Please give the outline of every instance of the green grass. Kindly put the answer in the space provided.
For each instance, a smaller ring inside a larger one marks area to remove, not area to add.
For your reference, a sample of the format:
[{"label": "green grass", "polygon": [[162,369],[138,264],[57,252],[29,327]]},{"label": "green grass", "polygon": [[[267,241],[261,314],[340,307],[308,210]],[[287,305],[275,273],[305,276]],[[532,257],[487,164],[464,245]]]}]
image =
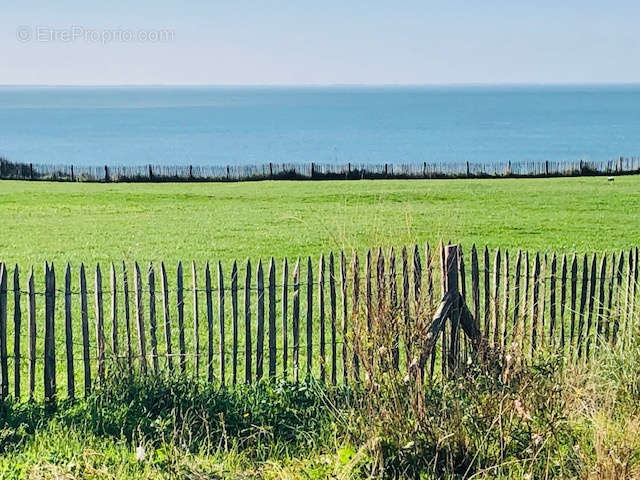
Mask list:
[{"label": "green grass", "polygon": [[49,260],[93,263],[122,260],[163,260],[172,265],[179,261],[213,259],[227,262],[236,259],[316,255],[332,250],[347,250],[441,240],[500,247],[520,247],[535,250],[587,251],[625,248],[637,242],[640,231],[640,176],[627,176],[608,183],[604,177],[587,178],[401,181],[276,182],[184,184],[87,184],[0,181],[0,246],[6,263],[37,264]]},{"label": "green grass", "polygon": [[[177,261],[197,260],[200,287],[203,283],[203,260],[222,260],[227,279],[233,258],[240,260],[241,286],[244,278],[244,258],[262,259],[313,255],[315,268],[319,253],[439,240],[542,251],[608,251],[631,247],[640,236],[640,176],[627,176],[609,182],[604,178],[413,181],[267,182],[229,184],[84,184],[0,181],[0,261],[21,264],[21,286],[26,288],[26,266],[35,265],[37,290],[42,286],[42,265],[45,260],[55,260],[58,288],[63,287],[63,261],[73,263],[73,289],[77,289],[79,261],[88,264],[87,281],[92,290],[95,262],[103,263],[103,287],[109,286],[106,262],[127,260],[131,287],[131,260],[140,261],[144,276],[147,261],[165,261],[173,285]],[[139,439],[78,414],[87,400],[82,400],[57,415],[35,423],[32,402],[14,406],[27,420],[14,423],[1,417],[0,444],[7,443],[10,454],[0,455],[0,478],[164,478],[168,477],[297,478],[356,478],[350,458],[357,452],[370,450],[364,439],[351,432],[335,433],[353,426],[372,438],[382,432],[394,437],[394,426],[379,425],[357,409],[324,423],[322,429],[301,427],[300,434],[309,442],[305,449],[293,449],[300,442],[261,440],[259,451],[247,452],[244,446],[193,452],[175,439],[162,439],[152,431],[141,431]],[[608,371],[593,380],[578,375],[579,380],[566,379],[567,402],[559,407],[585,454],[583,476],[600,474],[628,457],[635,473],[638,469],[640,416],[637,410],[636,355],[616,371],[633,379],[623,382]],[[76,392],[82,398],[78,297],[73,295]],[[59,395],[65,398],[64,331],[60,322],[56,332]],[[98,393],[94,400],[110,414],[125,415],[127,402],[117,402],[118,411],[108,410],[114,395]],[[235,432],[230,439],[259,438],[266,423],[263,418],[245,431]],[[191,292],[185,292],[188,353],[192,351]],[[206,352],[205,298],[200,294],[201,355]],[[38,355],[42,357],[42,297],[37,297]],[[89,294],[91,352],[94,356],[94,298]],[[518,453],[514,471],[528,472],[531,466],[525,454]],[[138,440],[148,447],[148,461],[138,462],[134,457]],[[23,294],[22,352],[26,354],[26,299]],[[607,397],[629,391],[632,399],[609,405]],[[148,400],[189,397],[158,395],[146,385],[140,395],[151,394]],[[131,414],[135,423],[157,418],[145,411]],[[22,400],[26,399],[27,359],[22,362]],[[484,448],[502,448],[500,442],[486,445],[482,435],[463,442],[478,442]],[[164,353],[160,297],[158,292],[160,354]],[[118,305],[121,349],[124,343],[122,304]],[[37,363],[37,401],[41,400],[41,362]],[[400,447],[416,433],[397,431]],[[108,297],[104,297],[107,339],[110,333]],[[455,412],[485,403],[453,403]],[[58,321],[62,322],[64,303],[60,297],[56,305]],[[190,266],[185,264],[185,288],[191,288]],[[9,355],[13,350],[13,327],[9,326]],[[304,320],[300,361],[304,371]],[[430,420],[426,427],[450,425]],[[497,403],[482,392],[488,406]],[[509,464],[505,462],[504,477],[509,477]],[[239,297],[241,322],[243,310],[241,292]],[[173,341],[176,349],[177,333],[174,326]],[[172,305],[172,325],[177,321]],[[167,426],[151,422],[152,428]],[[240,342],[245,338],[241,323]],[[239,380],[243,380],[242,359]],[[573,449],[569,441],[562,448]],[[243,406],[239,400],[232,409]]]}]

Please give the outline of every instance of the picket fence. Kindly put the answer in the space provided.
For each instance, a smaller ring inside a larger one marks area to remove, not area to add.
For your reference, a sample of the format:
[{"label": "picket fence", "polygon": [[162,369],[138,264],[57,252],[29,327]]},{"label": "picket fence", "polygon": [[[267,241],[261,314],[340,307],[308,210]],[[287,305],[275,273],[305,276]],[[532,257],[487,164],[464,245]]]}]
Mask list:
[{"label": "picket fence", "polygon": [[[536,253],[472,247],[467,258],[461,248],[427,245],[396,249],[330,254],[291,263],[285,258],[278,269],[274,259],[239,266],[234,260],[229,271],[221,262],[191,263],[188,273],[181,262],[170,273],[163,262],[142,267],[137,262],[108,265],[108,280],[104,279],[101,264],[90,271],[83,265],[65,265],[61,276],[52,262],[45,265],[42,274],[31,267],[24,288],[21,267],[0,264],[0,394],[3,399],[43,398],[52,402],[61,396],[59,387],[64,384],[67,396],[74,399],[79,382],[87,395],[111,368],[127,368],[143,374],[163,372],[194,377],[228,387],[272,377],[303,381],[310,376],[332,385],[360,381],[359,363],[352,343],[357,325],[367,325],[383,307],[391,313],[386,316],[398,329],[438,319],[438,306],[447,296],[447,289],[456,288],[484,342],[499,352],[517,351],[528,359],[548,350],[559,351],[568,363],[591,360],[601,348],[622,348],[630,342],[637,322],[638,247],[616,253],[582,254]],[[455,365],[472,359],[473,344],[451,323],[442,325],[425,368],[430,376],[448,373],[453,337],[461,344]],[[394,347],[395,368],[405,371],[411,367],[417,347],[408,336],[398,336]],[[451,279],[451,251],[455,256],[455,283]]]}]

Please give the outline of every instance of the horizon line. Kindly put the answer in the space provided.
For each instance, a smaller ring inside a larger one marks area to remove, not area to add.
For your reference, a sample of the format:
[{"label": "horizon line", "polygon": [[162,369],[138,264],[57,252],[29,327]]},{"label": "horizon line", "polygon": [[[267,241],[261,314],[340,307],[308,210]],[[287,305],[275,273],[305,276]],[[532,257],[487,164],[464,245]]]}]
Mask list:
[{"label": "horizon line", "polygon": [[372,88],[387,88],[391,87],[402,88],[411,87],[415,88],[470,87],[584,87],[607,86],[640,86],[640,80],[631,82],[496,82],[460,82],[438,83],[321,83],[76,83],[0,83],[0,88],[79,88],[86,87],[95,88],[150,87],[169,88],[173,87],[192,88],[200,88],[204,87],[215,88],[340,88],[349,87]]}]

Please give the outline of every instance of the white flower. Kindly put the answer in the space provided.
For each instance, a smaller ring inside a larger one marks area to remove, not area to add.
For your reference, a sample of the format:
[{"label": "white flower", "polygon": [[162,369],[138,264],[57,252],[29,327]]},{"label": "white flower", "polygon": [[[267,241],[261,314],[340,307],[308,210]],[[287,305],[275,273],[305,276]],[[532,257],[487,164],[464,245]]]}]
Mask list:
[{"label": "white flower", "polygon": [[142,446],[138,446],[136,449],[136,460],[140,462],[144,461],[146,458],[146,452],[144,447]]}]

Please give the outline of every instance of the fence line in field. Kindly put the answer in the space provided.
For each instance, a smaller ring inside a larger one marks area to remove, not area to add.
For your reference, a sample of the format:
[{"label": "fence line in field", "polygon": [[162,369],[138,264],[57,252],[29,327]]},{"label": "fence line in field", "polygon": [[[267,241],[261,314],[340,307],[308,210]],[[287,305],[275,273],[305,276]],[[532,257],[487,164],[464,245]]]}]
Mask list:
[{"label": "fence line in field", "polygon": [[621,157],[604,161],[560,161],[474,163],[470,162],[449,163],[363,164],[350,163],[342,164],[305,163],[269,163],[261,165],[197,166],[190,165],[178,166],[156,165],[122,166],[88,166],[15,163],[0,157],[0,179],[106,182],[143,182],[192,181],[196,182],[211,181],[218,182],[251,180],[284,179],[318,180],[329,179],[372,179],[395,178],[399,179],[440,178],[542,177],[546,177],[631,174],[640,172],[640,157]]},{"label": "fence line in field", "polygon": [[[375,332],[376,314],[397,333],[392,346],[394,368],[409,371],[424,347],[422,326],[427,326],[447,289],[458,289],[483,339],[493,349],[530,359],[544,350],[559,350],[568,362],[588,362],[604,344],[620,348],[630,342],[637,316],[638,248],[613,253],[573,255],[471,248],[466,257],[458,248],[454,281],[445,269],[445,246],[434,248],[427,244],[423,249],[417,245],[409,248],[369,251],[364,255],[339,253],[290,263],[286,258],[279,269],[274,261],[240,264],[233,262],[230,272],[219,262],[183,268],[182,262],[170,273],[163,262],[149,265],[143,272],[137,262],[92,270],[67,264],[62,275],[53,264],[45,264],[43,282],[37,284],[33,267],[22,284],[20,268],[0,263],[0,397],[31,398],[43,394],[46,399],[56,399],[60,384],[66,385],[66,395],[73,398],[79,383],[88,394],[96,381],[103,380],[108,368],[116,364],[142,373],[166,371],[196,376],[223,385],[255,382],[265,377],[282,377],[299,381],[310,375],[332,384],[358,381],[363,363],[354,346],[354,332]],[[447,369],[471,358],[471,345],[452,322],[446,325],[429,359],[419,368],[429,375],[447,374]]]}]

